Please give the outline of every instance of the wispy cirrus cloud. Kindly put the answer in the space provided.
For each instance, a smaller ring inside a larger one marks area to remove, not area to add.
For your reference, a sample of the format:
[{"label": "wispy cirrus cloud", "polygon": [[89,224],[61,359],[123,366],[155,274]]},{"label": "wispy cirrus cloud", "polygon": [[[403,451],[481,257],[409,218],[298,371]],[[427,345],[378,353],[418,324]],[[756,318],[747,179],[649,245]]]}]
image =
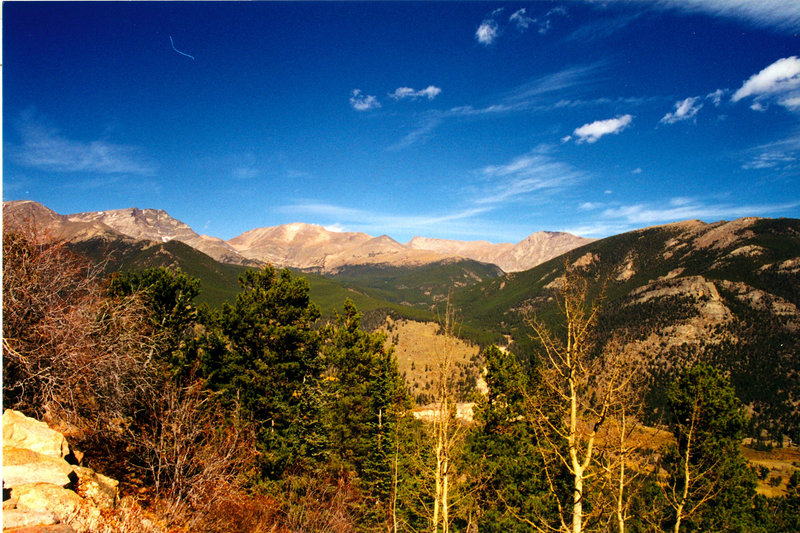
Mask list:
[{"label": "wispy cirrus cloud", "polygon": [[[573,133],[578,143],[594,143],[602,137],[611,134],[618,134],[629,126],[633,119],[633,115],[627,114],[610,119],[600,120],[589,123],[575,129]],[[562,138],[562,142],[567,142],[572,139],[572,135]]]},{"label": "wispy cirrus cloud", "polygon": [[416,144],[422,143],[430,138],[435,130],[442,122],[444,117],[442,113],[436,112],[426,114],[420,118],[417,127],[405,135],[397,142],[388,147],[388,150],[395,151],[404,149]]},{"label": "wispy cirrus cloud", "polygon": [[700,102],[700,97],[690,97],[675,103],[675,110],[666,114],[659,122],[663,124],[673,124],[677,122],[688,120],[695,118],[697,114],[704,105]]},{"label": "wispy cirrus cloud", "polygon": [[135,146],[118,144],[103,140],[94,140],[86,141],[71,139],[63,135],[58,129],[47,126],[40,122],[31,113],[27,113],[19,120],[18,130],[21,142],[9,149],[12,159],[23,166],[51,172],[82,173],[121,175],[125,174],[145,176],[152,176],[157,170],[156,164],[143,154],[141,149]]},{"label": "wispy cirrus cloud", "polygon": [[441,88],[431,85],[426,88],[418,91],[408,87],[403,87],[397,88],[394,92],[389,94],[390,97],[395,100],[410,99],[415,100],[421,98],[427,98],[428,100],[432,100],[442,92]]},{"label": "wispy cirrus cloud", "polygon": [[684,197],[674,197],[662,202],[648,202],[619,205],[602,209],[602,206],[608,204],[586,202],[586,209],[601,208],[595,216],[587,218],[587,223],[563,229],[565,231],[582,236],[601,237],[620,233],[644,227],[694,219],[698,219],[710,222],[724,219],[728,220],[751,216],[773,216],[788,212],[800,206],[800,201],[766,204],[711,203],[698,198]]},{"label": "wispy cirrus cloud", "polygon": [[691,219],[697,219],[714,220],[736,218],[748,216],[763,216],[770,215],[793,209],[800,205],[800,201],[771,204],[709,204],[693,198],[676,197],[669,200],[667,204],[641,204],[627,205],[606,209],[602,214],[605,219],[617,219],[638,226],[666,223]]},{"label": "wispy cirrus cloud", "polygon": [[376,96],[363,94],[360,89],[353,89],[349,100],[351,107],[357,111],[366,111],[382,107]]},{"label": "wispy cirrus cloud", "polygon": [[[488,117],[536,109],[550,109],[569,106],[585,105],[590,102],[567,101],[562,98],[555,102],[545,102],[555,94],[563,97],[572,90],[590,85],[604,63],[596,63],[588,65],[580,65],[567,67],[561,70],[538,77],[507,92],[498,96],[496,102],[480,107],[470,105],[458,106],[445,110],[430,110],[419,116],[417,126],[388,149],[393,150],[402,149],[424,141],[430,138],[437,127],[446,120]],[[606,103],[605,98],[602,103]]]},{"label": "wispy cirrus cloud", "polygon": [[789,32],[794,32],[800,25],[800,3],[795,0],[656,0],[633,0],[637,3],[644,3],[663,8],[669,8],[692,12],[699,12],[711,15],[741,20],[762,27],[770,27]]},{"label": "wispy cirrus cloud", "polygon": [[526,154],[519,156],[504,164],[487,166],[479,170],[480,174],[488,184],[475,200],[478,205],[497,204],[517,200],[532,193],[553,192],[578,182],[585,178],[584,173],[568,164],[551,157],[548,147],[539,147]]},{"label": "wispy cirrus cloud", "polygon": [[555,18],[569,15],[565,7],[558,6],[537,17],[530,16],[526,8],[522,8],[515,11],[505,21],[503,16],[504,8],[499,8],[494,10],[486,16],[476,30],[474,36],[477,42],[485,46],[491,45],[500,37],[510,30],[517,34],[525,33],[530,29],[534,29],[541,35],[548,33]]},{"label": "wispy cirrus cloud", "polygon": [[796,169],[800,164],[800,133],[796,133],[783,139],[757,146],[749,151],[748,159],[742,164],[742,168],[749,170],[761,170],[765,169],[776,170],[787,170]]},{"label": "wispy cirrus cloud", "polygon": [[[480,236],[486,234],[485,222],[477,220],[480,215],[492,209],[488,207],[474,206],[442,213],[427,213],[407,215],[399,214],[390,214],[385,211],[374,211],[315,201],[298,201],[277,210],[295,215],[301,212],[307,219],[316,220],[322,225],[340,231],[358,231],[373,235],[387,234],[392,235],[408,234],[427,235],[444,232],[449,235],[466,236]],[[498,236],[504,235],[498,231]]]}]

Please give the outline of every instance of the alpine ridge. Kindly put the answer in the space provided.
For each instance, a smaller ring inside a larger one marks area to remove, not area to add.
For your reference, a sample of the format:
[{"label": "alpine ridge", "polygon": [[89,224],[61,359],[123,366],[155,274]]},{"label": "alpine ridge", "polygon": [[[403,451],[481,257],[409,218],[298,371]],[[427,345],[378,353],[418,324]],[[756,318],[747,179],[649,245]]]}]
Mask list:
[{"label": "alpine ridge", "polygon": [[163,210],[131,208],[61,215],[36,202],[30,201],[13,201],[3,203],[3,221],[9,228],[34,224],[54,239],[79,242],[98,237],[108,239],[121,238],[160,243],[180,241],[222,263],[253,266],[269,263],[279,267],[288,267],[320,273],[334,273],[348,266],[364,265],[402,267],[413,267],[464,259],[495,265],[507,273],[526,270],[593,240],[565,233],[543,231],[535,233],[516,244],[506,243],[495,244],[484,241],[460,241],[415,237],[403,245],[386,235],[374,237],[365,233],[332,231],[318,225],[295,223],[253,229],[227,241],[214,237],[199,234],[186,224],[172,217]]}]

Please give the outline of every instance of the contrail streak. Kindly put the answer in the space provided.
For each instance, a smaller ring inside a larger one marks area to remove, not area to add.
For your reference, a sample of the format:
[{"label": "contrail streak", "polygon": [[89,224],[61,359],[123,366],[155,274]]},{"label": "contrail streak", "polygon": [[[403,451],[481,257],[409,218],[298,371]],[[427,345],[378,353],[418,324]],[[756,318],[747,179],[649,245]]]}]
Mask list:
[{"label": "contrail streak", "polygon": [[190,59],[195,60],[193,56],[183,52],[175,48],[173,40],[171,36],[171,34],[169,37],[173,50],[180,54],[190,58]]}]

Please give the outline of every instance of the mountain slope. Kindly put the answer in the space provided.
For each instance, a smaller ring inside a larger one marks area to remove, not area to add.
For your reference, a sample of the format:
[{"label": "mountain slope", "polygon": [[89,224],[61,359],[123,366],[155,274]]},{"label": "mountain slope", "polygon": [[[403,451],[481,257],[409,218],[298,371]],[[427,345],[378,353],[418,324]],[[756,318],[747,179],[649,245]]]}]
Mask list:
[{"label": "mountain slope", "polygon": [[45,241],[53,240],[68,241],[77,241],[97,237],[115,238],[120,235],[109,226],[99,221],[74,221],[36,202],[30,201],[11,201],[3,203],[3,223],[4,231],[21,231],[27,233],[35,233],[38,239]]},{"label": "mountain slope", "polygon": [[266,263],[322,273],[335,273],[345,267],[356,265],[378,265],[405,268],[465,259],[497,265],[506,271],[524,270],[591,240],[563,233],[537,232],[515,245],[508,243],[492,244],[485,241],[463,242],[416,237],[406,244],[401,244],[387,236],[373,237],[365,233],[329,231],[321,226],[301,223],[253,229],[227,241],[218,238],[197,234],[192,228],[161,210],[131,208],[60,215],[35,202],[4,202],[4,217],[8,226],[33,221],[53,238],[74,242],[99,236],[112,239],[122,236],[133,239],[163,243],[174,240],[182,242],[221,262],[256,267]]},{"label": "mountain slope", "polygon": [[527,270],[535,266],[594,240],[575,236],[568,233],[541,231],[532,234],[516,244],[505,243],[493,244],[486,241],[473,241],[469,242],[435,239],[420,237],[414,237],[407,245],[413,249],[434,251],[445,254],[457,255],[483,262],[496,264],[506,272],[517,272]]},{"label": "mountain slope", "polygon": [[66,215],[67,220],[75,222],[100,222],[121,234],[139,240],[148,240],[158,242],[166,242],[172,240],[183,242],[221,262],[228,263],[256,266],[260,263],[246,258],[223,240],[205,235],[199,235],[184,223],[172,217],[162,210],[148,209],[128,208],[124,209],[82,213]]},{"label": "mountain slope", "polygon": [[[708,224],[690,221],[639,230],[596,241],[568,253],[569,261],[598,283],[606,282],[605,304],[599,328],[608,338],[612,333],[622,337],[626,349],[639,355],[651,382],[648,395],[649,416],[655,420],[663,411],[664,387],[681,368],[697,360],[709,361],[729,373],[739,395],[753,413],[755,429],[800,438],[800,237],[800,219],[746,219]],[[555,316],[554,289],[563,270],[565,257],[559,257],[526,272],[515,273],[461,291],[454,296],[466,323],[512,336],[517,353],[534,353],[525,317],[536,316],[549,321]]]}]

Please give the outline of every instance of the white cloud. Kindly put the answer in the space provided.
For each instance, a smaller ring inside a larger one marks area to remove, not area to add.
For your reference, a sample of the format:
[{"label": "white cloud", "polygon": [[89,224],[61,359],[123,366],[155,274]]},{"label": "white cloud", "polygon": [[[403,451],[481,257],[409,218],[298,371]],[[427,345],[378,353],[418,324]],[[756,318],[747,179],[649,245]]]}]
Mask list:
[{"label": "white cloud", "polygon": [[595,121],[584,125],[575,129],[573,133],[577,138],[577,142],[581,142],[594,143],[602,136],[610,134],[617,134],[626,128],[632,121],[633,115],[627,114],[615,118]]},{"label": "white cloud", "polygon": [[358,111],[365,111],[382,107],[380,103],[374,95],[363,95],[360,89],[355,89],[351,92],[350,103],[353,108]]},{"label": "white cloud", "polygon": [[[516,11],[509,16],[507,24],[514,27],[518,33],[524,33],[531,27],[535,27],[540,35],[547,34],[551,27],[553,16],[567,16],[567,10],[562,7],[557,7],[550,10],[540,18],[534,18],[528,15],[526,8],[522,8]],[[504,10],[500,8],[486,16],[475,32],[475,37],[478,42],[487,46],[491,44],[504,33],[504,29],[505,23],[501,23],[498,19],[499,14]]]},{"label": "white cloud", "polygon": [[[402,234],[430,235],[434,232],[457,236],[470,236],[486,238],[486,222],[478,219],[479,215],[491,211],[492,207],[470,207],[445,213],[409,215],[393,215],[383,211],[372,211],[318,202],[304,202],[300,201],[277,209],[295,216],[300,212],[313,220],[322,220],[321,225],[332,231],[341,231],[345,228],[349,231],[360,231],[373,235],[387,234],[396,236]],[[498,237],[504,236],[500,229],[496,228]]]},{"label": "white cloud", "polygon": [[681,121],[688,120],[694,118],[703,106],[703,104],[698,102],[701,97],[690,97],[675,103],[675,112],[667,113],[660,121],[662,124],[672,124]]},{"label": "white cloud", "polygon": [[[800,3],[795,0],[659,0],[656,5],[696,12],[703,12],[712,15],[740,19],[761,26],[771,27],[793,33],[800,25]],[[637,0],[652,5],[654,0]]]},{"label": "white cloud", "polygon": [[260,173],[258,169],[251,167],[243,166],[245,167],[238,167],[233,169],[232,174],[235,179],[242,180],[247,180],[252,179],[258,177]]},{"label": "white cloud", "polygon": [[800,134],[797,133],[784,139],[758,146],[750,150],[751,156],[741,167],[745,169],[762,169],[785,170],[795,168],[800,160]]},{"label": "white cloud", "polygon": [[503,103],[510,106],[529,105],[531,99],[554,93],[564,94],[570,89],[590,83],[605,64],[600,62],[595,64],[572,66],[566,67],[561,70],[538,77],[513,89],[503,99]]},{"label": "white cloud", "polygon": [[432,136],[435,129],[441,124],[442,120],[438,113],[431,113],[424,117],[416,128],[407,134],[399,141],[387,148],[392,151],[401,150],[415,144],[424,142]]},{"label": "white cloud", "polygon": [[487,46],[492,44],[496,40],[499,35],[499,27],[497,21],[490,19],[486,19],[480,24],[475,33],[476,40],[480,43]]},{"label": "white cloud", "polygon": [[749,216],[765,216],[771,214],[779,213],[796,208],[800,202],[792,202],[780,204],[750,204],[742,205],[720,204],[710,205],[694,198],[671,198],[666,205],[652,204],[644,204],[626,205],[604,210],[602,216],[607,220],[615,220],[628,223],[635,227],[639,227],[692,219],[710,220],[727,219]]},{"label": "white cloud", "polygon": [[537,20],[526,15],[526,8],[522,8],[512,14],[509,18],[509,22],[515,24],[519,30],[526,30],[532,24]]},{"label": "white cloud", "polygon": [[642,173],[643,171],[644,170],[640,167],[636,167],[631,173],[637,175]]},{"label": "white cloud", "polygon": [[492,204],[515,200],[529,193],[558,190],[584,179],[584,174],[580,171],[568,164],[557,160],[548,155],[547,147],[540,147],[524,155],[517,157],[504,165],[492,165],[482,168],[480,172],[489,183],[488,188],[480,193],[475,201],[479,204]]},{"label": "white cloud", "polygon": [[10,149],[10,156],[24,166],[55,172],[84,172],[102,174],[131,174],[145,176],[153,175],[156,171],[156,165],[140,154],[138,147],[112,143],[102,140],[80,141],[66,138],[56,129],[42,125],[30,113],[26,113],[19,122],[19,129],[21,144]]},{"label": "white cloud", "polygon": [[408,98],[415,100],[419,98],[427,98],[428,100],[432,100],[442,92],[441,88],[431,85],[426,88],[418,91],[417,91],[409,87],[403,87],[397,88],[394,92],[389,95],[392,99],[397,100]]},{"label": "white cloud", "polygon": [[778,102],[785,107],[792,109],[796,109],[800,108],[800,95],[796,96],[792,96]]},{"label": "white cloud", "polygon": [[772,169],[784,166],[793,163],[798,159],[793,155],[785,152],[777,151],[766,151],[759,154],[741,166],[745,169]]},{"label": "white cloud", "polygon": [[[420,118],[416,127],[398,142],[389,147],[390,150],[398,150],[426,140],[431,137],[435,129],[445,120],[478,117],[488,117],[534,109],[553,109],[553,104],[539,102],[554,93],[569,94],[570,90],[590,83],[592,78],[603,65],[603,62],[590,65],[572,66],[534,79],[500,96],[499,102],[483,107],[475,107],[468,105],[454,107],[444,111],[430,110]],[[617,104],[633,105],[637,104],[637,99],[620,99]],[[410,88],[400,88],[401,94],[417,92]],[[586,101],[575,105],[595,105],[597,101]],[[601,103],[611,103],[604,99]]]},{"label": "white cloud", "polygon": [[[791,56],[776,61],[748,79],[743,84],[732,96],[731,101],[736,102],[749,97],[753,97],[755,101],[751,108],[755,110],[761,110],[765,108],[762,102],[773,97],[783,106],[782,102],[794,102],[796,98],[800,98],[800,59],[796,56]],[[794,108],[791,105],[786,107]]]},{"label": "white cloud", "polygon": [[725,92],[721,89],[717,89],[717,90],[710,93],[706,95],[706,99],[710,99],[715,107],[717,107],[721,104],[722,98]]}]

